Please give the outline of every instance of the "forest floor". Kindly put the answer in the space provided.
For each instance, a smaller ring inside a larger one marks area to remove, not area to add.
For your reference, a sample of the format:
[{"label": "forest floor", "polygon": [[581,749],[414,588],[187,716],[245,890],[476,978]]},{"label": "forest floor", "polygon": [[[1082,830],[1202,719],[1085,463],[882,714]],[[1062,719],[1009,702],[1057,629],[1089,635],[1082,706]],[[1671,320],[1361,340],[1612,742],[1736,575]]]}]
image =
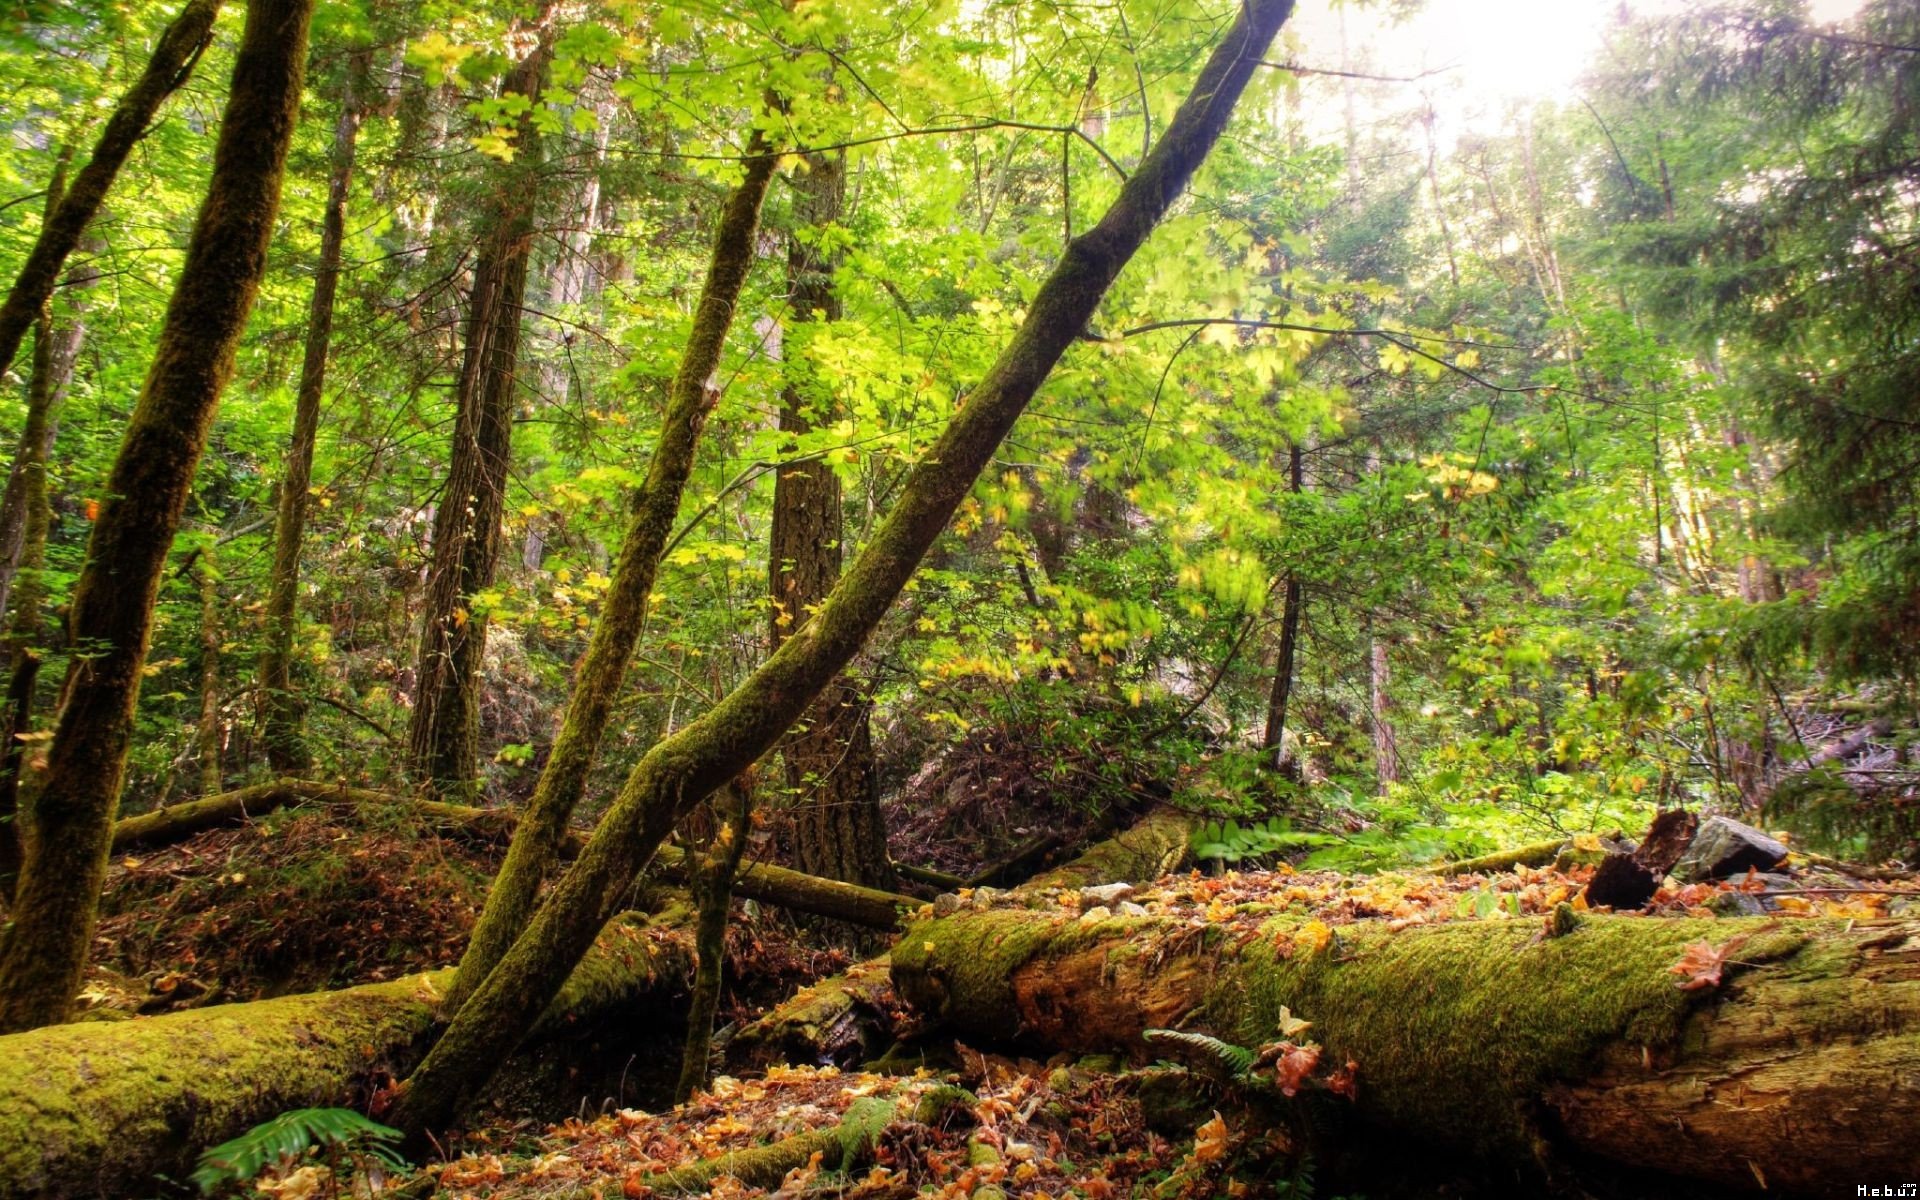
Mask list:
[{"label": "forest floor", "polygon": [[[1168,1037],[1131,1063],[1112,1056],[1025,1058],[1017,1045],[972,1049],[908,1022],[902,1047],[861,1069],[780,1063],[755,1076],[721,1076],[685,1106],[643,1094],[638,1109],[587,1096],[557,1125],[510,1109],[482,1113],[449,1158],[387,1182],[383,1194],[509,1200],[702,1194],[726,1200],[836,1196],[837,1200],[1026,1200],[1302,1196],[1358,1187],[1366,1196],[1501,1196],[1512,1181],[1490,1181],[1462,1163],[1404,1147],[1382,1154],[1377,1133],[1348,1129],[1347,1101],[1367,1085],[1364,1067],[1322,1059],[1303,1020],[1274,1044],[1240,1051],[1259,1060],[1256,1077],[1219,1071],[1220,1045]],[[480,904],[500,848],[422,829],[399,810],[315,804],[115,859],[88,997],[101,1019],[388,979],[454,963]],[[1395,927],[1468,921],[1532,922],[1546,938],[1568,909],[1581,912],[1601,842],[1579,839],[1556,866],[1448,876],[1410,870],[1362,876],[1291,868],[1176,874],[1134,888],[958,889],[921,910],[924,916],[1015,907],[1064,922],[1147,916],[1231,943],[1259,938],[1271,917],[1286,915],[1295,953],[1339,952],[1343,927],[1366,921]],[[1920,882],[1866,882],[1802,862],[1792,872],[1660,887],[1645,919],[1766,914],[1867,920],[1920,914]],[[729,933],[728,994],[719,1021],[738,1026],[850,961],[775,911],[739,909]],[[1716,987],[1728,949],[1701,943],[1673,962],[1674,987]],[[329,1195],[330,1181],[310,1166],[259,1180],[258,1194],[293,1200]],[[989,786],[949,800],[956,808],[1013,811],[1019,798]],[[998,844],[947,865],[975,867],[1006,848]],[[1656,1195],[1628,1185],[1593,1195]]]},{"label": "forest floor", "polygon": [[[1364,1181],[1367,1195],[1498,1196],[1512,1181],[1490,1181],[1436,1156],[1409,1168],[1375,1149],[1376,1161],[1317,1164],[1314,1152],[1333,1153],[1325,1133],[1343,1122],[1336,1109],[1366,1083],[1353,1064],[1322,1062],[1302,1020],[1278,1046],[1263,1048],[1260,1087],[1221,1076],[1206,1045],[1167,1038],[1158,1064],[1061,1055],[1044,1062],[929,1040],[866,1071],[781,1064],[754,1078],[721,1077],[687,1104],[651,1112],[625,1108],[540,1129],[525,1121],[475,1131],[465,1153],[404,1181],[410,1194],[513,1200],[700,1194],[723,1200],[809,1196],[1007,1200],[1308,1196],[1321,1166],[1343,1184]],[[1276,912],[1295,915],[1302,953],[1338,945],[1342,926],[1362,921],[1414,924],[1493,920],[1550,923],[1561,904],[1584,908],[1579,895],[1594,868],[1575,866],[1449,877],[1411,872],[1362,877],[1288,870],[1171,875],[1117,902],[1145,913],[1252,939]],[[1920,884],[1871,884],[1804,871],[1789,891],[1756,873],[1716,883],[1663,887],[1645,918],[1731,916],[1763,907],[1783,919],[1820,916],[1868,919],[1920,912]],[[972,888],[955,896],[962,908],[1055,907],[1067,919],[1101,920],[1109,909],[1076,889],[1030,894]],[[1671,966],[1676,988],[1717,987],[1727,948],[1692,947]],[[863,1106],[882,1102],[881,1118],[861,1141],[849,1138]],[[1602,1181],[1594,1195],[1657,1195],[1642,1180],[1609,1186]],[[768,1163],[767,1147],[794,1149]]]}]

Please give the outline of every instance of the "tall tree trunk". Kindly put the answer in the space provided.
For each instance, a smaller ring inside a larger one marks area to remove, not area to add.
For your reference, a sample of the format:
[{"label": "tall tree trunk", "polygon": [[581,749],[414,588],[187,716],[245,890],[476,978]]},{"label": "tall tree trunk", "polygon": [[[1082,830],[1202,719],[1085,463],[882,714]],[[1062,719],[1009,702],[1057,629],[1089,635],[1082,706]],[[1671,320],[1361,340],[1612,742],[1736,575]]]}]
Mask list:
[{"label": "tall tree trunk", "polygon": [[670,389],[668,407],[646,478],[632,500],[632,513],[588,648],[578,667],[561,728],[479,918],[443,1008],[456,1013],[524,931],[542,884],[558,862],[559,847],[598,751],[618,692],[644,624],[657,568],[671,533],[704,424],[718,398],[711,381],[719,366],[737,302],[754,259],[761,207],[778,159],[756,135],[744,177],[726,203],[687,345]]},{"label": "tall tree trunk", "polygon": [[71,605],[71,642],[75,649],[43,776],[27,797],[24,857],[12,926],[0,951],[0,1033],[62,1021],[83,974],[115,816],[158,588],[221,391],[234,371],[236,347],[265,269],[267,249],[278,210],[284,163],[298,113],[312,0],[251,0],[209,182],[150,369],[109,480]]},{"label": "tall tree trunk", "polygon": [[304,773],[313,760],[303,730],[305,707],[291,675],[297,634],[300,567],[322,395],[326,378],[337,287],[341,271],[345,211],[352,177],[368,59],[365,51],[354,54],[347,69],[333,139],[327,197],[285,474],[280,481],[272,569],[267,600],[265,645],[258,672],[263,708],[263,740],[268,763],[278,773]]},{"label": "tall tree trunk", "polygon": [[221,720],[222,660],[222,623],[220,617],[219,575],[214,545],[209,544],[201,553],[196,565],[201,603],[201,709],[196,735],[199,763],[199,795],[216,796],[223,790],[223,724]]},{"label": "tall tree trunk", "polygon": [[223,0],[191,0],[162,34],[144,72],[116,106],[84,167],[77,173],[56,210],[50,214],[0,309],[0,372],[10,366],[22,340],[52,294],[66,258],[78,246],[124,162],[152,122],[162,102],[185,83],[209,40]]},{"label": "tall tree trunk", "polygon": [[[1369,651],[1369,714],[1378,788],[1382,796],[1400,777],[1400,763],[1396,732],[1391,716],[1389,640],[1375,631],[1371,617],[1368,623]],[[1381,466],[1381,453],[1377,443],[1370,451],[1368,461],[1369,473],[1378,478]]]},{"label": "tall tree trunk", "polygon": [[[521,331],[540,159],[539,135],[530,111],[519,123],[514,160],[498,168],[491,210],[484,219],[470,295],[463,363],[457,386],[455,426],[447,476],[435,520],[408,745],[416,775],[444,798],[472,800],[479,794],[479,694],[487,628],[486,615],[475,611],[475,597],[492,584],[496,564],[509,465]],[[543,88],[552,53],[552,29],[544,27],[538,47],[504,79],[500,94],[535,98]]]},{"label": "tall tree trunk", "polygon": [[1100,222],[1068,244],[1061,261],[1035,295],[1024,323],[925,457],[913,469],[889,517],[805,629],[706,714],[655,746],[637,763],[589,844],[409,1081],[393,1120],[416,1135],[446,1124],[464,1098],[483,1085],[569,973],[625,889],[685,812],[764,754],[854,656],[912,576],[987,462],[1066,349],[1089,323],[1111,283],[1161,219],[1218,138],[1251,74],[1292,6],[1291,0],[1250,0],[1214,51],[1162,139],[1138,167]]},{"label": "tall tree trunk", "polygon": [[[1288,569],[1285,579],[1281,628],[1262,744],[1265,765],[1278,769],[1284,756],[1284,733],[1294,679],[1303,599],[1301,582],[1297,569]],[[1299,443],[1290,440],[1288,451],[1289,492],[1296,495],[1303,489],[1303,454]]]},{"label": "tall tree trunk", "polygon": [[[868,705],[854,682],[843,676],[830,684],[780,747],[794,822],[793,861],[804,872],[884,889],[897,886],[887,850],[871,740]],[[841,482],[829,462],[816,457],[781,468],[776,476],[770,539],[771,643],[775,648],[806,625],[812,610],[830,594],[842,568],[843,511]],[[787,279],[791,319],[795,326],[837,320],[841,309],[833,279],[835,263],[813,237],[841,219],[845,192],[845,153],[807,154],[807,169],[794,178],[793,232],[789,240]],[[781,432],[797,436],[812,430],[815,413],[831,419],[836,405],[806,364],[803,336],[788,357],[779,421]]]},{"label": "tall tree trunk", "polygon": [[[47,586],[42,574],[52,518],[46,473],[57,412],[85,329],[77,318],[57,333],[47,304],[37,324],[24,426],[6,496],[6,508],[17,513],[18,529],[6,562],[9,569],[0,587],[0,610],[8,615],[6,654],[11,670],[0,734],[7,740],[0,752],[0,898],[11,906],[23,858],[18,815],[18,785],[32,719],[36,686],[45,642],[43,616]],[[48,212],[58,209],[65,173],[57,172],[48,196]]]}]

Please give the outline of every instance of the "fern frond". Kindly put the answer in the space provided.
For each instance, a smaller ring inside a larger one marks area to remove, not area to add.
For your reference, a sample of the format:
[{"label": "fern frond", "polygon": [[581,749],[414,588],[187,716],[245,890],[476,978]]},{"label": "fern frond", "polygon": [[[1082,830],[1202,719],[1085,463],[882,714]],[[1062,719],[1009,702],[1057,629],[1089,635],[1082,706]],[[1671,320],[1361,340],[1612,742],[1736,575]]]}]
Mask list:
[{"label": "fern frond", "polygon": [[1146,1030],[1143,1037],[1151,1043],[1169,1048],[1191,1065],[1203,1067],[1211,1074],[1236,1079],[1249,1075],[1256,1066],[1257,1056],[1254,1051],[1203,1033],[1160,1028]]}]

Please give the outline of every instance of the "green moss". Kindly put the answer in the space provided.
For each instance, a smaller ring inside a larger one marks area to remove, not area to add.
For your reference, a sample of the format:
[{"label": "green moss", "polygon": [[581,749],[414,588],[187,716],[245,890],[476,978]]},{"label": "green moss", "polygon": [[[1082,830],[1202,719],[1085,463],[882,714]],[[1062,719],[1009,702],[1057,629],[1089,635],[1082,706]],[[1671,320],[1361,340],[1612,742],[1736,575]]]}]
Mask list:
[{"label": "green moss", "polygon": [[356,1079],[377,1068],[396,1047],[407,1048],[431,1026],[433,987],[444,986],[451,973],[442,972],[334,993],[320,993],[127,1021],[50,1027],[0,1038],[0,1196],[124,1193],[156,1173],[183,1174],[199,1150],[287,1109],[341,1100]]},{"label": "green moss", "polygon": [[[1675,1045],[1690,1009],[1704,993],[1681,991],[1669,969],[1690,941],[1725,942],[1732,931],[1710,919],[1661,921],[1594,914],[1565,936],[1542,939],[1537,921],[1466,922],[1392,932],[1375,924],[1342,928],[1337,942],[1318,952],[1282,957],[1275,936],[1295,927],[1289,920],[1271,921],[1207,1002],[1211,1022],[1252,1046],[1272,1039],[1282,1005],[1314,1023],[1313,1034],[1337,1063],[1355,1046],[1363,1105],[1388,1120],[1433,1129],[1437,1118],[1452,1126],[1435,1131],[1479,1150],[1525,1150],[1532,1140],[1526,1111],[1546,1081],[1579,1077],[1601,1048],[1623,1042],[1656,1050]],[[1785,942],[1766,953],[1792,952]]]},{"label": "green moss", "polygon": [[1026,910],[1014,909],[967,913],[961,917],[917,923],[908,927],[892,952],[894,984],[904,998],[922,1010],[942,1017],[949,1016],[948,996],[962,995],[970,1012],[1016,1012],[1013,977],[1018,967],[1042,955],[1056,957],[1139,928],[1138,921],[1083,922],[1063,916],[1048,919]]}]

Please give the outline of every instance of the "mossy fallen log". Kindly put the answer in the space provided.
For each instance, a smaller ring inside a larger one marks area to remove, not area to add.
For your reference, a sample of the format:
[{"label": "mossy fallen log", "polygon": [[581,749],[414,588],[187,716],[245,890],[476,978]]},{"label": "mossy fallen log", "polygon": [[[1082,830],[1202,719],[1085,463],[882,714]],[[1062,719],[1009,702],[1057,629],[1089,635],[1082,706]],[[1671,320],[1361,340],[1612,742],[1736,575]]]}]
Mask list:
[{"label": "mossy fallen log", "polygon": [[[0,1037],[0,1197],[119,1197],[148,1194],[155,1173],[184,1179],[199,1152],[289,1108],[356,1102],[383,1073],[403,1074],[422,1053],[440,993],[452,975],[445,970],[360,987],[117,1021],[82,1022]],[[651,919],[630,914],[611,922],[530,1039],[527,1051],[644,1004],[662,1001],[683,987],[692,954],[686,912],[676,909]]]},{"label": "mossy fallen log", "polygon": [[1571,844],[1571,839],[1560,838],[1530,844],[1467,859],[1441,863],[1431,868],[1436,875],[1449,876],[1510,871],[1517,866],[1537,868],[1554,862],[1561,852]]},{"label": "mossy fallen log", "polygon": [[[503,844],[511,838],[517,820],[513,812],[416,799],[324,782],[282,779],[187,802],[118,821],[113,834],[113,851],[170,844],[214,828],[262,816],[279,809],[309,803],[337,803],[353,806],[400,806],[447,835]],[[769,864],[757,863],[744,867],[732,890],[740,897],[883,931],[897,930],[902,917],[919,907],[920,901],[907,896],[818,877]],[[653,866],[657,873],[675,879],[684,878],[684,854],[673,846],[662,846]],[[559,847],[564,858],[576,855],[586,839],[578,831],[568,831]]]},{"label": "mossy fallen log", "polygon": [[258,784],[121,819],[114,824],[111,846],[114,853],[133,848],[173,844],[211,829],[266,815],[279,809],[306,803],[335,801],[358,805],[399,803],[399,799],[385,793],[315,781],[285,779]]},{"label": "mossy fallen log", "polygon": [[1176,869],[1187,859],[1191,834],[1197,820],[1188,813],[1162,805],[1125,830],[1090,847],[1078,857],[1061,866],[1028,879],[1016,891],[1035,891],[1053,887],[1076,888],[1119,882],[1144,883]]},{"label": "mossy fallen log", "polygon": [[[1248,936],[1156,917],[1085,922],[1053,914],[1013,909],[959,914],[909,927],[893,952],[893,981],[902,998],[960,1035],[1079,1052],[1138,1049],[1148,1027],[1197,1028],[1249,1047],[1274,1042],[1282,1005],[1311,1022],[1329,1063],[1357,1063],[1359,1113],[1386,1126],[1496,1158],[1551,1162],[1564,1152],[1737,1188],[1809,1191],[1842,1182],[1910,1177],[1920,1133],[1920,920],[1660,919],[1590,914],[1562,936],[1547,936],[1537,921],[1465,922],[1391,930],[1378,921],[1304,933],[1297,919],[1276,918]],[[1683,990],[1671,968],[1701,939],[1727,954],[1721,986]]]},{"label": "mossy fallen log", "polygon": [[[880,955],[800,991],[741,1029],[728,1046],[728,1060],[755,1070],[775,1061],[853,1065],[873,1058],[893,1036],[891,966],[888,955]],[[1119,882],[1145,884],[1177,866],[1186,857],[1192,817],[1164,806],[1149,813],[1140,823],[1093,845],[1078,858],[1012,889],[1016,893],[1032,893],[1050,887],[1074,888]]]}]

